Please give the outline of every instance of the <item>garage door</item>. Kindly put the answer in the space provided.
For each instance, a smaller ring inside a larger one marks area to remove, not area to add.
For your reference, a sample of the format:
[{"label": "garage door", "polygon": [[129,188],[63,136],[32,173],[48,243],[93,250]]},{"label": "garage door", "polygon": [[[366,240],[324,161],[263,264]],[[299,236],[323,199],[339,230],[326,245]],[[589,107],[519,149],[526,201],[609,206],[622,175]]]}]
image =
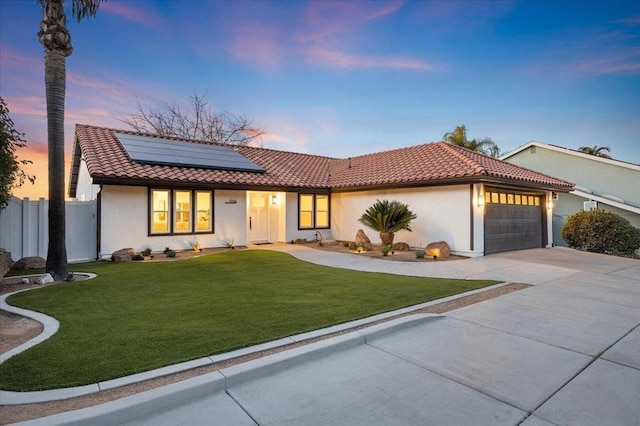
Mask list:
[{"label": "garage door", "polygon": [[485,195],[486,204],[485,209],[485,254],[507,251],[542,247],[542,196],[531,195],[504,191],[487,191]]}]

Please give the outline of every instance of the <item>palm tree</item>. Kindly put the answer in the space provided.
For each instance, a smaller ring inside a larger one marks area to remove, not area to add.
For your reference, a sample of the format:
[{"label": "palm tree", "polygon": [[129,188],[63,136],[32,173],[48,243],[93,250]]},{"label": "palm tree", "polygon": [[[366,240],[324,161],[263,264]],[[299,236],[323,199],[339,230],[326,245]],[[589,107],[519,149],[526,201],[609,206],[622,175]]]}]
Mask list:
[{"label": "palm tree", "polygon": [[[45,51],[45,84],[47,113],[49,201],[49,240],[47,256],[46,269],[58,281],[67,279],[67,263],[65,225],[64,168],[64,116],[66,85],[66,57],[72,54],[70,35],[66,27],[67,19],[64,7],[64,0],[37,0],[43,11],[43,16],[38,37]],[[71,13],[78,22],[88,16],[95,16],[101,0],[68,0],[71,4]]]},{"label": "palm tree", "polygon": [[467,130],[465,125],[459,125],[451,132],[444,133],[443,140],[445,141],[458,146],[487,155],[498,158],[500,150],[497,144],[491,138],[484,138],[479,140],[475,139],[468,139],[467,134]]},{"label": "palm tree", "polygon": [[596,156],[604,158],[611,158],[610,155],[602,151],[612,152],[611,151],[610,147],[606,146],[602,146],[600,147],[596,145],[596,146],[591,147],[585,146],[578,148],[579,151],[587,154]]},{"label": "palm tree", "polygon": [[359,220],[363,224],[379,232],[382,243],[386,245],[393,243],[394,235],[397,231],[404,230],[411,232],[410,222],[418,217],[413,212],[409,210],[408,205],[400,203],[399,201],[377,200],[374,204],[366,210]]}]

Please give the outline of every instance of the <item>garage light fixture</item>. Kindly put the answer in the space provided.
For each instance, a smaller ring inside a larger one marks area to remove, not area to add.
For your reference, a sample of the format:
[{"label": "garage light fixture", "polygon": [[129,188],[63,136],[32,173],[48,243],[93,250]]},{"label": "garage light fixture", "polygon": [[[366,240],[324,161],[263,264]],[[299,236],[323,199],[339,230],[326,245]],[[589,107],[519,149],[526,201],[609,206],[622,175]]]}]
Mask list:
[{"label": "garage light fixture", "polygon": [[271,204],[273,205],[277,205],[278,203],[278,196],[276,195],[272,195],[271,200]]},{"label": "garage light fixture", "polygon": [[477,203],[478,207],[483,207],[485,204],[485,199],[484,194],[479,194],[477,199]]}]

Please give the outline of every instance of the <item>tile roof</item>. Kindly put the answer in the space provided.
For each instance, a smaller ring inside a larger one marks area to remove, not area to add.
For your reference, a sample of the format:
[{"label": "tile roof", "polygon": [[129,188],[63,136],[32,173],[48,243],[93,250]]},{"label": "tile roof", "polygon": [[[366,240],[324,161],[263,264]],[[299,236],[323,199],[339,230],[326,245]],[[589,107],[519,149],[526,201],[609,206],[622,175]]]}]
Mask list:
[{"label": "tile roof", "polygon": [[[142,134],[136,132],[83,125],[76,125],[76,141],[86,162],[90,174],[96,183],[114,183],[157,182],[179,184],[199,184],[259,188],[288,188],[336,190],[362,189],[368,187],[415,185],[453,182],[498,182],[540,187],[556,190],[570,190],[574,184],[443,142],[431,143],[343,159],[243,146],[234,147],[239,153],[265,169],[267,173],[258,173],[143,164],[132,162],[114,133]],[[70,194],[74,197],[79,157],[76,151],[73,161]],[[183,139],[162,137],[178,141]],[[208,143],[200,141],[189,142]]]}]

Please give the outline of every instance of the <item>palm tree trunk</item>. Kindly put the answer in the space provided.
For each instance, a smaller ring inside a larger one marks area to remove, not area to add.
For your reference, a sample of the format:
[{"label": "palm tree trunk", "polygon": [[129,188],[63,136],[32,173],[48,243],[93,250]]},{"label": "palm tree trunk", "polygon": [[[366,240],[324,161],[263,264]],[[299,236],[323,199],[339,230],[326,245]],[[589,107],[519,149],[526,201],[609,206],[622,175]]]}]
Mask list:
[{"label": "palm tree trunk", "polygon": [[383,244],[392,244],[394,239],[394,233],[390,232],[380,232],[380,235],[379,233],[382,243]]},{"label": "palm tree trunk", "polygon": [[51,273],[56,281],[66,280],[68,275],[67,264],[65,225],[64,166],[64,119],[66,80],[66,55],[61,50],[47,50],[45,58],[45,80],[47,115],[48,141],[48,156],[49,202],[48,217],[49,239],[46,266],[46,270]]}]

